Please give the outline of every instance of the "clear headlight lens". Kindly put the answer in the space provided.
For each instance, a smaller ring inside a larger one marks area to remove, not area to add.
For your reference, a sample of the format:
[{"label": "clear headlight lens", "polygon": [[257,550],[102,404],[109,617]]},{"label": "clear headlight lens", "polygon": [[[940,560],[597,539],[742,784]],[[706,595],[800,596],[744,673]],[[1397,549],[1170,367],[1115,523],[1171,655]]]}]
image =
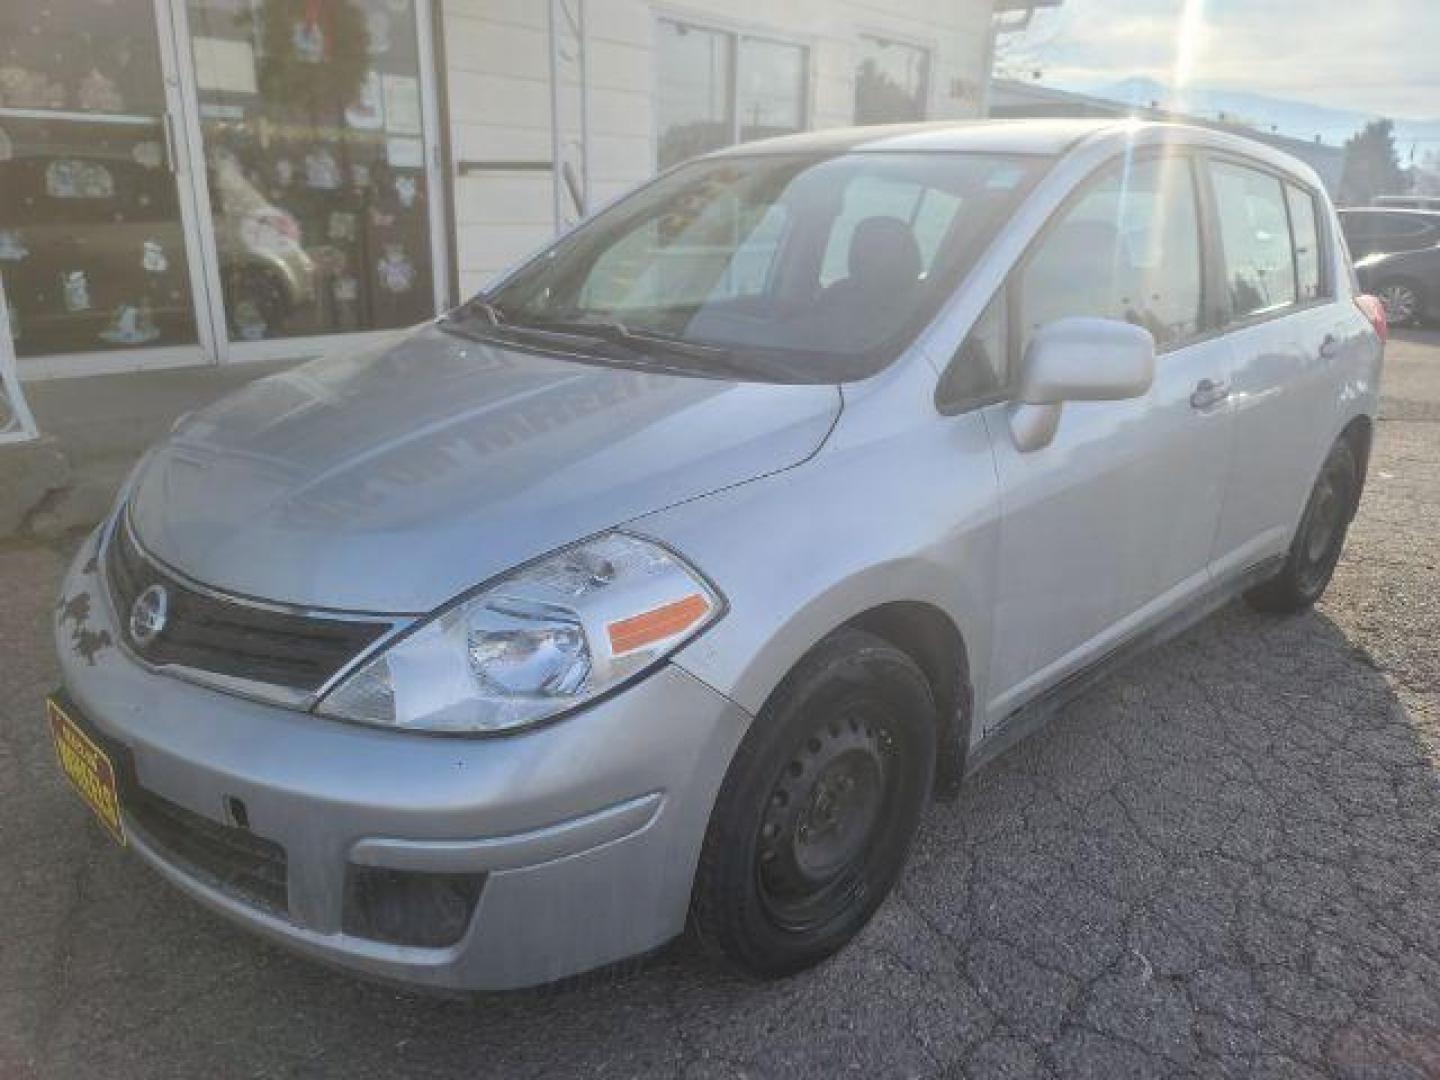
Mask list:
[{"label": "clear headlight lens", "polygon": [[495,732],[525,727],[580,705],[644,671],[704,629],[722,613],[722,599],[692,568],[659,545],[621,533],[612,533],[559,552],[515,572],[428,621],[354,672],[322,701],[317,710],[322,715],[383,726],[441,732]]}]

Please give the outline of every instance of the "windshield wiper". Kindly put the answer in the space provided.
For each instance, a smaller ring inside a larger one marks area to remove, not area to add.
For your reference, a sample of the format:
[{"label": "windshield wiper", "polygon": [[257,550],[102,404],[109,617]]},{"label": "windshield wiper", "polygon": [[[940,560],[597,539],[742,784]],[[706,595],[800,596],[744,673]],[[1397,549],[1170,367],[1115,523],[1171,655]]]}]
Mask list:
[{"label": "windshield wiper", "polygon": [[523,324],[527,328],[532,328],[552,332],[596,337],[606,341],[635,347],[644,346],[657,347],[672,354],[703,359],[725,358],[732,355],[732,350],[722,346],[694,342],[668,334],[647,330],[636,330],[616,319],[583,319],[579,320],[546,320]]},{"label": "windshield wiper", "polygon": [[477,296],[464,306],[467,312],[478,312],[493,326],[497,327],[505,324],[506,320],[498,306]]},{"label": "windshield wiper", "polygon": [[[468,337],[475,337],[486,330],[499,331],[498,340],[519,338],[550,345],[584,343],[593,346],[601,344],[621,346],[627,352],[625,364],[683,374],[698,374],[719,377],[749,377],[755,374],[756,364],[739,362],[733,349],[721,346],[695,342],[653,331],[632,329],[617,319],[541,319],[530,321],[511,321],[497,305],[477,297],[455,311],[455,315],[441,320],[441,326]],[[661,363],[652,353],[705,362],[680,368]],[[487,325],[483,328],[474,326],[465,315],[478,315]]]},{"label": "windshield wiper", "polygon": [[[791,369],[784,363],[750,349],[740,350],[731,347],[691,341],[660,332],[634,329],[617,320],[548,320],[519,324],[519,329],[586,337],[618,345],[639,353],[641,362],[646,361],[647,351],[694,361],[681,369],[667,367],[663,370],[679,370],[686,374],[745,380],[760,377],[782,382],[795,381]],[[517,329],[516,324],[507,324],[506,330]],[[649,365],[660,366],[650,359]]]},{"label": "windshield wiper", "polygon": [[506,318],[498,306],[477,296],[442,317],[441,322],[447,325],[464,324],[470,316],[478,315],[492,327],[499,327],[506,324]]}]

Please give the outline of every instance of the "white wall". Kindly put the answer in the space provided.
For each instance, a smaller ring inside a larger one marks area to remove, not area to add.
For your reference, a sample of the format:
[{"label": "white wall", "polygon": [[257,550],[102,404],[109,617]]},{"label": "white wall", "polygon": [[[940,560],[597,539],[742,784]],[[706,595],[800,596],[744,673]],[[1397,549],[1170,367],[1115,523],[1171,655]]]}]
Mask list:
[{"label": "white wall", "polygon": [[[876,34],[928,47],[932,56],[929,115],[935,118],[978,116],[985,79],[991,0],[689,0],[675,3],[644,0],[586,0],[591,124],[590,153],[591,207],[600,205],[653,174],[655,164],[653,31],[658,14],[737,31],[775,35],[810,46],[810,127],[843,127],[853,122],[855,54],[860,34]],[[547,160],[551,157],[548,0],[440,0],[452,139],[455,161]],[[457,252],[462,296],[467,296],[528,252],[544,244],[554,230],[549,174],[491,172],[456,177]]]}]

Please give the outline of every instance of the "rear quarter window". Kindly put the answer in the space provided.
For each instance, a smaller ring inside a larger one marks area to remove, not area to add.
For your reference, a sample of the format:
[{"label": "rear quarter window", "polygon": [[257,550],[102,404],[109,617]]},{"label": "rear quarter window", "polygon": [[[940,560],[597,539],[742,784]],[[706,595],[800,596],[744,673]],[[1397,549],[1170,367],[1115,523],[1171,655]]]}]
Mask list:
[{"label": "rear quarter window", "polygon": [[1314,195],[1294,185],[1286,185],[1294,247],[1298,298],[1301,304],[1319,299],[1324,295],[1324,281],[1322,251],[1322,231],[1319,224],[1319,211]]},{"label": "rear quarter window", "polygon": [[1295,303],[1297,296],[1294,254],[1292,248],[1286,195],[1283,184],[1275,175],[1227,161],[1210,163],[1225,262],[1226,278],[1233,318],[1241,319],[1277,311]]}]

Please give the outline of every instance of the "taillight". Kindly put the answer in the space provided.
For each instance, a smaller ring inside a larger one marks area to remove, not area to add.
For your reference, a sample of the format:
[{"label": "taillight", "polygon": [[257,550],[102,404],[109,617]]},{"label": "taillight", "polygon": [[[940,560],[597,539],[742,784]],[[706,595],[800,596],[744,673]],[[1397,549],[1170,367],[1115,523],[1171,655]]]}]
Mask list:
[{"label": "taillight", "polygon": [[1367,318],[1383,345],[1388,339],[1388,321],[1383,303],[1376,296],[1365,294],[1355,296],[1355,301],[1357,306]]}]

